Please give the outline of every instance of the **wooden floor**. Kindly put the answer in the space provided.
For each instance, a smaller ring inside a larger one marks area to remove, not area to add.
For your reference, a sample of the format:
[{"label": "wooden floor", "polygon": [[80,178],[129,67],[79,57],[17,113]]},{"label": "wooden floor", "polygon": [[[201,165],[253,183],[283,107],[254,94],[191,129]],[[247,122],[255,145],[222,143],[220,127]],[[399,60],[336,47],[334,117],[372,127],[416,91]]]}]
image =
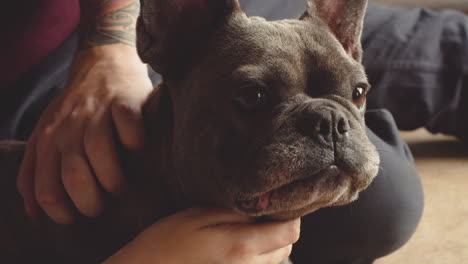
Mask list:
[{"label": "wooden floor", "polygon": [[422,130],[402,134],[409,143],[416,158],[416,164],[424,186],[425,194],[425,208],[422,220],[415,234],[408,244],[393,254],[377,261],[376,264],[468,264],[468,146],[461,143],[452,138],[443,136],[433,136]]}]

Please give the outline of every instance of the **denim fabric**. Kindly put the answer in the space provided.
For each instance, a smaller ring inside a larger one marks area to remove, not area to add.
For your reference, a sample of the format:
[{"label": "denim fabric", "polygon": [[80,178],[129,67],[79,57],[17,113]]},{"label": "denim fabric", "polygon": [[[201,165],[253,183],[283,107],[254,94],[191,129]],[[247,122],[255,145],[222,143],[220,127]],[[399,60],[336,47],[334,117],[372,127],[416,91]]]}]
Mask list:
[{"label": "denim fabric", "polygon": [[462,138],[468,138],[468,18],[465,14],[453,11],[433,12],[426,9],[414,9],[369,5],[362,42],[365,51],[363,61],[373,88],[369,94],[368,103],[368,108],[386,108],[393,114],[400,129],[410,130],[424,126],[433,133],[439,132],[458,136]]},{"label": "denim fabric", "polygon": [[0,97],[0,140],[7,140],[11,139],[22,140],[26,140],[32,131],[40,115],[51,99],[63,89],[67,81],[69,69],[72,62],[73,56],[78,46],[78,34],[75,32],[68,37],[61,45],[44,60],[39,64],[34,67],[11,86],[0,89],[3,93]]}]

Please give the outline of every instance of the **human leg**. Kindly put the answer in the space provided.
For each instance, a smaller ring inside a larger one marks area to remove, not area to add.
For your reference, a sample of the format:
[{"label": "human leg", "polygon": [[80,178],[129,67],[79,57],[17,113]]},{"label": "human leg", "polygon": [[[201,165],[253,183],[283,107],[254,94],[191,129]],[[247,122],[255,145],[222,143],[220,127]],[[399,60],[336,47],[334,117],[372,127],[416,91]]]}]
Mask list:
[{"label": "human leg", "polygon": [[63,89],[66,83],[70,66],[75,52],[78,46],[78,33],[73,33],[54,51],[50,55],[15,82],[8,87],[2,87],[5,96],[0,97],[0,140],[26,140],[30,134],[43,110],[52,98],[56,95]]},{"label": "human leg", "polygon": [[439,132],[454,135],[463,138],[468,138],[468,16],[454,11],[433,12],[425,9],[411,8],[388,7],[370,4],[367,13],[362,41],[364,50],[364,64],[373,88],[368,97],[368,108],[386,108],[393,114],[400,129],[415,129],[423,126],[433,133]]}]

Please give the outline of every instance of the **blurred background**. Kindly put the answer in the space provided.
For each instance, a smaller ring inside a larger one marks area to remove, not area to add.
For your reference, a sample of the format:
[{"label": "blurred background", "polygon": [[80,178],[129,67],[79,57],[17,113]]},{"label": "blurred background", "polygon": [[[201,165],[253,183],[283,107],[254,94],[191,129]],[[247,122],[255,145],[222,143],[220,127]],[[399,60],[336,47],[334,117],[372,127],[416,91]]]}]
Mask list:
[{"label": "blurred background", "polygon": [[[420,174],[425,193],[425,207],[423,217],[417,231],[408,244],[393,254],[377,261],[376,264],[463,264],[468,263],[468,145],[454,138],[442,135],[431,135],[424,129],[411,132],[402,132],[403,136],[410,146],[416,159],[416,166]],[[410,7],[425,7],[435,10],[454,9],[468,14],[468,0],[372,0],[383,4]]]}]

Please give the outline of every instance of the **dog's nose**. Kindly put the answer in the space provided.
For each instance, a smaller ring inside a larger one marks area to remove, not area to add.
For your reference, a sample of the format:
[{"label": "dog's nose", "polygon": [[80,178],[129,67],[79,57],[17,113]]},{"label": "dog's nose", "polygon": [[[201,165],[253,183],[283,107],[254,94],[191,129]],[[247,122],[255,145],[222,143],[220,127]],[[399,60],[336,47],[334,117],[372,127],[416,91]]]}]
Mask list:
[{"label": "dog's nose", "polygon": [[348,131],[350,130],[350,126],[348,118],[341,112],[329,107],[325,107],[323,108],[315,109],[308,113],[304,113],[304,116],[298,120],[297,129],[298,127],[299,132],[306,136],[311,137],[322,142],[329,143],[340,140],[347,135]]}]

